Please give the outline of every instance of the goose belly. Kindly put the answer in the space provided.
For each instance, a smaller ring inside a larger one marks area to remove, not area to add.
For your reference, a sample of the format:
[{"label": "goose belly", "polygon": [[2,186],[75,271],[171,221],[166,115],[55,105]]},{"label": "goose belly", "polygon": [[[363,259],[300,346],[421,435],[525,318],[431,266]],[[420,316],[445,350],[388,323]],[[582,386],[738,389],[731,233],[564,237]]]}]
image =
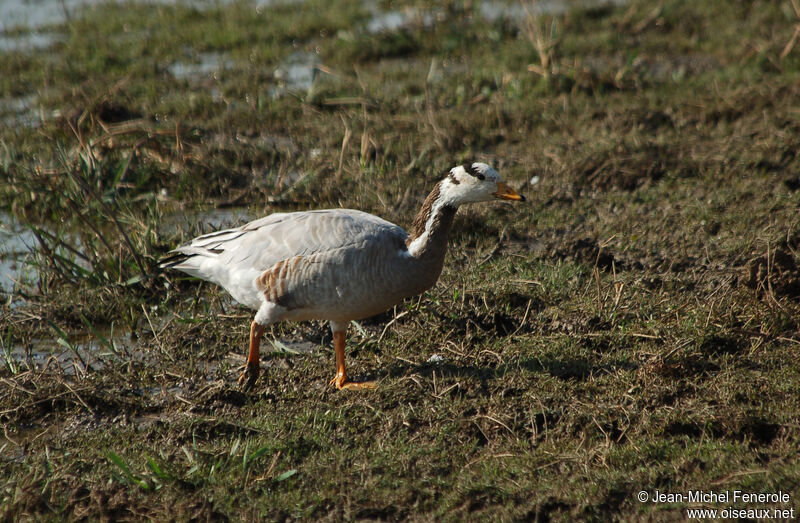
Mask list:
[{"label": "goose belly", "polygon": [[419,293],[401,293],[394,289],[377,289],[374,294],[358,292],[352,293],[341,287],[337,287],[328,294],[319,296],[315,303],[309,303],[287,310],[286,319],[300,321],[298,320],[319,319],[347,322],[346,321],[363,319],[386,311],[401,302],[405,298]]},{"label": "goose belly", "polygon": [[439,271],[425,270],[408,257],[398,256],[387,257],[380,249],[350,249],[325,259],[312,259],[304,266],[298,264],[299,277],[286,288],[286,292],[275,301],[287,308],[286,318],[295,320],[318,319],[345,321],[365,318],[386,311],[406,298],[420,294],[433,285],[438,277]]}]

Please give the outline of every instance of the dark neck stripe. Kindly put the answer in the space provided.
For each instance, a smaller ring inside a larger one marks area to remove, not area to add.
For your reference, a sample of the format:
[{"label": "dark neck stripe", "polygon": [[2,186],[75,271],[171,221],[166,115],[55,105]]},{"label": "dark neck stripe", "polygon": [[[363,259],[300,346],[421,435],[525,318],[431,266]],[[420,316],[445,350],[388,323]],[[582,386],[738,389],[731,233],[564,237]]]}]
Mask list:
[{"label": "dark neck stripe", "polygon": [[440,197],[440,190],[442,182],[439,182],[427,197],[424,202],[422,207],[415,217],[412,223],[410,234],[407,240],[407,244],[409,244],[414,240],[424,234],[427,221],[433,208],[434,203]]}]

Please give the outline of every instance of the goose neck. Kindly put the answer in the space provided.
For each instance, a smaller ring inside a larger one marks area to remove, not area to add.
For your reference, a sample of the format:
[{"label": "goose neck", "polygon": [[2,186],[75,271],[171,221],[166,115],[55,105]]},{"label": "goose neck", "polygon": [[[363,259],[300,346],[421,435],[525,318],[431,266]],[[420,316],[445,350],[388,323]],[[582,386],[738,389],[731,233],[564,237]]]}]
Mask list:
[{"label": "goose neck", "polygon": [[443,259],[445,252],[450,229],[457,210],[457,207],[445,201],[441,192],[441,181],[428,196],[414,219],[409,237],[406,243],[409,254],[417,258],[423,258],[430,257]]}]

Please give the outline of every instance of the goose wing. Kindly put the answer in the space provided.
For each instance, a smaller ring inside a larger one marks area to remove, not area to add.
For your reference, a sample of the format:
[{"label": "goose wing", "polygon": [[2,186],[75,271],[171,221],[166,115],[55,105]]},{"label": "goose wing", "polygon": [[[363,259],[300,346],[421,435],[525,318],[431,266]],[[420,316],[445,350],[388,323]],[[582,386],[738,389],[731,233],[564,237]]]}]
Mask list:
[{"label": "goose wing", "polygon": [[161,266],[178,269],[198,277],[221,283],[218,273],[223,267],[225,272],[260,273],[279,262],[298,256],[305,256],[343,249],[352,246],[357,247],[368,242],[384,243],[388,246],[402,246],[408,234],[397,225],[362,211],[343,209],[331,209],[289,213],[276,213],[253,221],[239,227],[202,235],[170,252],[168,257],[162,261]]}]

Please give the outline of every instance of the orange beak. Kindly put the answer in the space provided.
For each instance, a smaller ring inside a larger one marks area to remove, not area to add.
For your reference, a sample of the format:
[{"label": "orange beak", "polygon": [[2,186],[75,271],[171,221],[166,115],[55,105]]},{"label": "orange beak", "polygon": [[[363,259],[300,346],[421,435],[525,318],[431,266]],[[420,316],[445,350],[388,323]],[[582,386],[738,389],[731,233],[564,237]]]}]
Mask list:
[{"label": "orange beak", "polygon": [[497,199],[520,201],[525,201],[525,197],[521,195],[514,190],[510,187],[504,182],[497,182],[497,191],[493,194]]}]

